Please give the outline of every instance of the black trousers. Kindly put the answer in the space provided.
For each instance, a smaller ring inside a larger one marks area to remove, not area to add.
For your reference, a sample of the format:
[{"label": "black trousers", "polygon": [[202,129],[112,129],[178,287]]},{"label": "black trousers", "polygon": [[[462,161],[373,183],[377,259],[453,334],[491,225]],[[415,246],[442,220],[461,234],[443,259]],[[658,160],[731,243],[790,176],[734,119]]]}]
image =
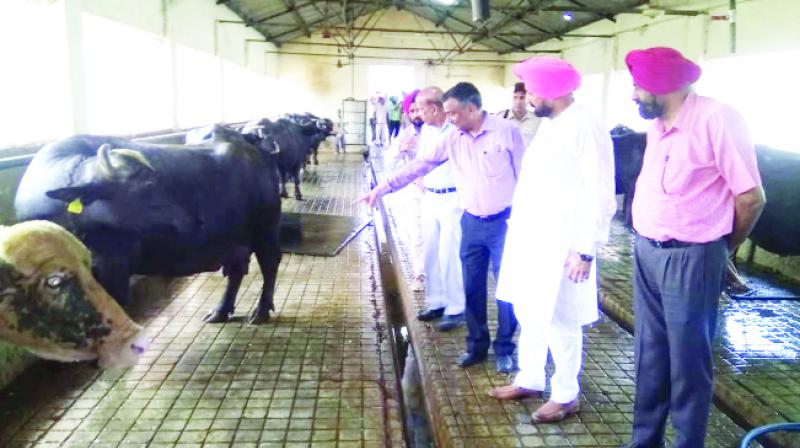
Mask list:
[{"label": "black trousers", "polygon": [[713,384],[712,344],[715,333],[719,297],[722,291],[724,271],[728,255],[727,242],[723,240],[681,248],[657,248],[641,236],[635,243],[634,260],[635,355],[636,387],[632,441],[631,446],[644,448],[663,446],[666,421],[670,413],[675,432],[674,448],[703,447],[705,437]]},{"label": "black trousers", "polygon": [[[466,338],[467,351],[474,354],[486,354],[490,344],[490,339],[487,321],[487,283],[490,260],[495,279],[498,278],[507,228],[508,214],[491,221],[483,221],[465,212],[460,221],[462,233],[460,255],[466,300],[465,315],[468,332]],[[517,324],[511,303],[496,300],[498,311],[498,326],[493,348],[496,355],[510,355],[514,353],[515,346],[512,340]]]},{"label": "black trousers", "polygon": [[390,121],[392,120],[388,121],[388,130],[389,138],[392,139],[396,137],[398,135],[400,127],[400,121]]}]

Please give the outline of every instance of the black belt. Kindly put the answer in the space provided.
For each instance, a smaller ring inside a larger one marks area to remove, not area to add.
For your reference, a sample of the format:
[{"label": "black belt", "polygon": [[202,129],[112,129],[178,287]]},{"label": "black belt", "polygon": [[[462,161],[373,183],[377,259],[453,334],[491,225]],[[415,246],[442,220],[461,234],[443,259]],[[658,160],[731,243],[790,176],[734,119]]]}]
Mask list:
[{"label": "black belt", "polygon": [[426,190],[430,192],[438,194],[442,194],[454,192],[456,191],[456,187],[442,188],[432,188],[426,187]]},{"label": "black belt", "polygon": [[639,235],[640,238],[642,238],[648,242],[654,247],[659,248],[682,248],[700,245],[708,244],[714,242],[714,241],[702,243],[698,242],[686,242],[673,239],[664,241],[652,239]]},{"label": "black belt", "polygon": [[464,213],[477,220],[485,222],[490,222],[499,219],[504,219],[509,217],[511,212],[511,207],[508,207],[495,214],[491,215],[481,215],[483,216],[474,215],[466,211]]}]

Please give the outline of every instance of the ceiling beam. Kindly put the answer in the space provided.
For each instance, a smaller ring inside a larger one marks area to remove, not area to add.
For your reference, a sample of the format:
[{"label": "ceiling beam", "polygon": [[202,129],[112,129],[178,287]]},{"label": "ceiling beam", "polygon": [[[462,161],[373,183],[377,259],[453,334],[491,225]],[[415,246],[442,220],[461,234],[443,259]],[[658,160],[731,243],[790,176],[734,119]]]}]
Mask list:
[{"label": "ceiling beam", "polygon": [[[365,55],[353,55],[352,58],[357,59],[374,59],[414,61],[427,61],[436,62],[429,58],[417,58],[399,57],[387,56]],[[284,51],[266,51],[263,53],[270,54],[287,55],[310,56],[329,57],[342,58],[342,55],[323,53],[300,52]],[[521,62],[521,60],[488,59],[463,59],[461,60],[450,60],[446,62],[475,63],[486,63],[507,64]],[[529,53],[545,53],[550,54],[561,53],[557,50],[536,50]]]},{"label": "ceiling beam", "polygon": [[[403,50],[414,51],[453,51],[467,53],[497,53],[497,50],[483,49],[478,49],[462,50],[458,47],[451,48],[423,47],[390,46],[372,45],[359,45],[358,48],[371,49]],[[291,41],[285,43],[284,46],[294,45],[311,46],[334,47],[343,47],[341,44],[321,42],[305,42]],[[250,40],[254,42],[267,42],[262,40]]]},{"label": "ceiling beam", "polygon": [[294,0],[283,0],[283,4],[291,11],[298,26],[302,29],[306,36],[306,37],[310,37],[311,33],[308,25],[301,15],[296,7]]},{"label": "ceiling beam", "polygon": [[[299,31],[299,28],[291,30],[276,34],[271,37],[274,39],[278,39]],[[312,22],[307,22],[306,25],[309,29],[314,27],[328,20],[328,18],[324,17],[319,19]],[[287,43],[286,41],[282,43]]]},{"label": "ceiling beam", "polygon": [[291,14],[292,12],[305,7],[315,4],[315,1],[310,1],[300,4],[295,4],[293,8],[288,8],[285,10],[263,17],[255,19],[254,20],[255,23],[262,23],[270,20],[287,14]]},{"label": "ceiling beam", "polygon": [[[355,31],[362,30],[371,30],[375,32],[400,33],[417,34],[458,35],[466,35],[477,36],[485,34],[481,31],[453,31],[431,30],[415,30],[400,28],[382,28],[352,27],[350,28]],[[495,34],[496,36],[507,37],[515,37],[524,38],[550,36],[553,34],[548,32],[534,33],[500,32]],[[585,38],[589,37],[600,38],[610,38],[614,35],[608,34],[565,33],[561,35],[562,37],[575,38]],[[334,26],[329,29],[347,29],[347,27],[341,26]]]}]

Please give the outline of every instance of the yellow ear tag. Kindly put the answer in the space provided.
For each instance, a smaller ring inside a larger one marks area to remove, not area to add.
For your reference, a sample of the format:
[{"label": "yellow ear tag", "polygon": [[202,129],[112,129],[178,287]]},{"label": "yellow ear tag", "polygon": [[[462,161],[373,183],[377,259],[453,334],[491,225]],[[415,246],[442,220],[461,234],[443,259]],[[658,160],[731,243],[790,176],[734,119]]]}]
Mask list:
[{"label": "yellow ear tag", "polygon": [[77,214],[81,214],[83,210],[83,205],[80,199],[81,198],[76,198],[76,199],[69,203],[67,209],[69,213]]}]

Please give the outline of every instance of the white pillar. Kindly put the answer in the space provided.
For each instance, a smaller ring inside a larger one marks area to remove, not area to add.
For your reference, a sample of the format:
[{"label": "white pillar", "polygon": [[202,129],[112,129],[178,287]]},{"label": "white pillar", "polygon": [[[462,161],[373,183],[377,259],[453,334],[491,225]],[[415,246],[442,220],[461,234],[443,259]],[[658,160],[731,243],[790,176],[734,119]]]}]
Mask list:
[{"label": "white pillar", "polygon": [[67,48],[67,60],[70,79],[70,92],[72,116],[72,133],[88,133],[88,117],[86,75],[83,42],[83,28],[82,19],[83,7],[82,0],[65,0],[65,12]]}]

